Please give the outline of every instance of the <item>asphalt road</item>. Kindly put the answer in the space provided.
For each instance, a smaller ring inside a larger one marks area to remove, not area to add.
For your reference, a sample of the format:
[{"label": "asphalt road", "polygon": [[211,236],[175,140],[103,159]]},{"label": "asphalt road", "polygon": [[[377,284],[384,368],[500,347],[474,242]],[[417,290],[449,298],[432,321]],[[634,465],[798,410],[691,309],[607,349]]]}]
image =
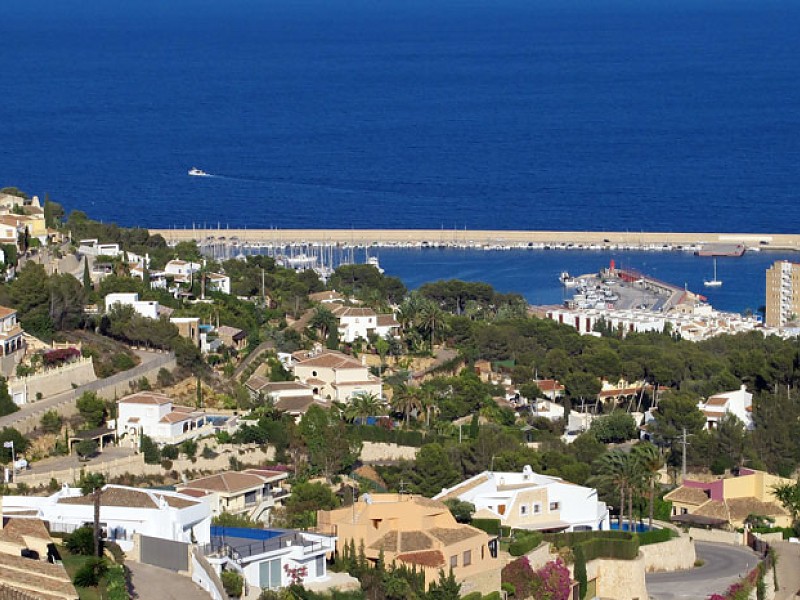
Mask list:
[{"label": "asphalt road", "polygon": [[690,570],[662,573],[651,573],[646,575],[646,585],[651,600],[704,599],[714,593],[722,593],[731,585],[747,574],[758,563],[758,556],[748,548],[715,543],[696,542],[697,557],[705,561],[703,566]]}]

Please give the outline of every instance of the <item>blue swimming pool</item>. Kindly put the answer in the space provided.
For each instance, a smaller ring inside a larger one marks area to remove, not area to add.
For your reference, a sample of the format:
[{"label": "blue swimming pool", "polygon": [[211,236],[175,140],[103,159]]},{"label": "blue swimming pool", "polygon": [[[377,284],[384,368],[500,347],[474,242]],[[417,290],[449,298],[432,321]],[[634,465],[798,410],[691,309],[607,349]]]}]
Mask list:
[{"label": "blue swimming pool", "polygon": [[[641,533],[646,532],[650,530],[649,526],[643,523],[635,523],[634,526],[633,531],[637,533]],[[619,523],[618,521],[612,521],[610,529],[616,531],[620,530]],[[622,531],[630,531],[628,522],[623,523]]]}]

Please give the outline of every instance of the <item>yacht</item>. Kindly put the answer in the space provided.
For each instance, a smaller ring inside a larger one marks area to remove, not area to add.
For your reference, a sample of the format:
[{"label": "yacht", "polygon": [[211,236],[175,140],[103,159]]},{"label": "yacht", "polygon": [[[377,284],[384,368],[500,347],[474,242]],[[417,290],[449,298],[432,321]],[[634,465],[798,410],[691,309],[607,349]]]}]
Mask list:
[{"label": "yacht", "polygon": [[717,279],[717,262],[714,258],[714,276],[712,280],[704,280],[704,287],[721,287],[723,283],[721,280]]},{"label": "yacht", "polygon": [[578,281],[574,278],[570,276],[568,272],[565,271],[560,274],[559,279],[562,285],[569,288],[578,286]]},{"label": "yacht", "polygon": [[207,177],[211,175],[202,170],[195,167],[193,167],[188,171],[188,175],[192,176],[196,176]]},{"label": "yacht", "polygon": [[376,256],[368,256],[367,259],[366,264],[373,266],[377,269],[380,274],[382,274],[386,271],[380,266],[378,257]]}]

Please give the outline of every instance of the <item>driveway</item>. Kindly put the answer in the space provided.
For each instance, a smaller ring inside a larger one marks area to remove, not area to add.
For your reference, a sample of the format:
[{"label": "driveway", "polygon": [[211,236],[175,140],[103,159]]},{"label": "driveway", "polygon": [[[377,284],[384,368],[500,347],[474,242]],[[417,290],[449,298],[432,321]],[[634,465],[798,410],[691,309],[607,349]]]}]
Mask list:
[{"label": "driveway", "polygon": [[775,600],[794,600],[796,592],[800,591],[800,569],[797,568],[800,563],[800,544],[795,544],[787,542],[775,542],[770,545],[776,550],[778,559],[777,566],[777,570],[779,589],[775,595]]},{"label": "driveway", "polygon": [[126,560],[125,565],[130,569],[133,592],[132,597],[138,600],[183,600],[206,599],[210,598],[210,594],[197,585],[188,577],[180,575],[172,571],[153,566]]},{"label": "driveway", "polygon": [[650,598],[654,600],[704,599],[714,593],[722,593],[731,585],[746,575],[758,563],[758,556],[748,548],[717,543],[695,542],[697,557],[705,561],[703,566],[689,570],[664,573],[650,573],[646,575],[646,584]]}]

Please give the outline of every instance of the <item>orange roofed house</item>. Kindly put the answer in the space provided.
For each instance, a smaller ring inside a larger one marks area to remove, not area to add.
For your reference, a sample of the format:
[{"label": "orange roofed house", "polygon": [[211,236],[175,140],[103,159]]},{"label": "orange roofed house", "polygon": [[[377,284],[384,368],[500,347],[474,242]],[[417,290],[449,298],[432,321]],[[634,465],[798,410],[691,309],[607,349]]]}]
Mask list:
[{"label": "orange roofed house", "polygon": [[294,375],[301,382],[311,387],[313,394],[341,402],[348,402],[352,396],[367,393],[374,394],[378,397],[382,397],[382,387],[381,380],[370,373],[368,368],[361,361],[337,351],[326,350],[306,355],[296,354],[294,358],[299,361],[293,364]]},{"label": "orange roofed house", "polygon": [[353,541],[357,549],[363,543],[367,559],[376,563],[382,550],[386,563],[403,563],[422,571],[428,584],[438,579],[440,569],[447,573],[451,568],[456,579],[462,584],[462,593],[480,592],[485,593],[500,589],[500,563],[497,557],[497,539],[483,531],[468,525],[458,523],[443,503],[420,496],[396,494],[364,494],[355,505],[335,510],[318,512],[318,526],[323,532],[337,536],[337,552]]}]

